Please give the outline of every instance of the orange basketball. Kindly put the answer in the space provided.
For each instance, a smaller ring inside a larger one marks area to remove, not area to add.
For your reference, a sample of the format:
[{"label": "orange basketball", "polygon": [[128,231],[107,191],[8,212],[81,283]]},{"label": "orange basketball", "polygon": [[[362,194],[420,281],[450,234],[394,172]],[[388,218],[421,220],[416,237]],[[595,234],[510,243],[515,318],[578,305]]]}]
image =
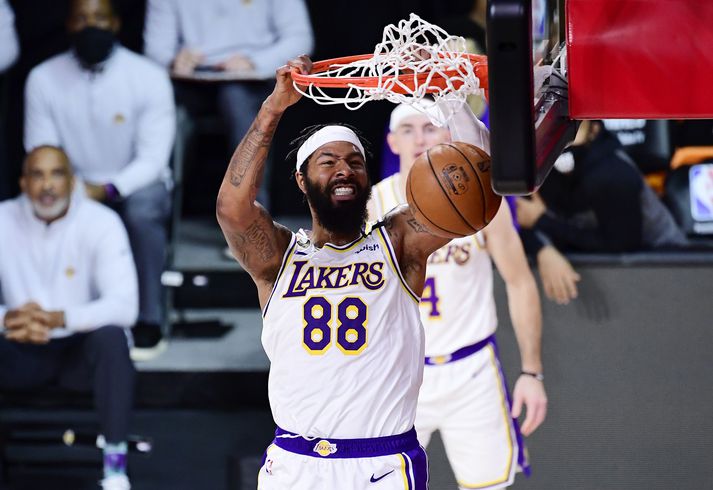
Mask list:
[{"label": "orange basketball", "polygon": [[411,210],[416,220],[434,234],[446,238],[456,238],[473,234],[486,226],[493,219],[499,208],[502,198],[492,190],[490,174],[490,157],[482,150],[463,141],[436,145],[417,158],[408,175],[406,186],[406,197]]}]

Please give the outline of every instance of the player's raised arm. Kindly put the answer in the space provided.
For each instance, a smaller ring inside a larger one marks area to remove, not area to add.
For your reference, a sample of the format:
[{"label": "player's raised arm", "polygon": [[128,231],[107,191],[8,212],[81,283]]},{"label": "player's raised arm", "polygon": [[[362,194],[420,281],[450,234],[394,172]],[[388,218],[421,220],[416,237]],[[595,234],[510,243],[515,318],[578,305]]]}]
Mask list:
[{"label": "player's raised arm", "polygon": [[[490,156],[490,138],[489,131],[485,124],[476,117],[467,103],[461,103],[454,113],[448,124],[448,128],[450,132],[452,141],[460,141],[468,143],[479,148]],[[452,102],[442,101],[438,104],[453,104]]]},{"label": "player's raised arm", "polygon": [[261,301],[272,286],[291,235],[287,229],[274,222],[268,212],[255,200],[263,177],[266,160],[276,128],[285,110],[299,100],[301,96],[294,88],[289,70],[295,66],[303,73],[309,73],[312,64],[307,56],[301,56],[277,70],[275,88],[265,101],[249,130],[233,154],[219,191],[216,209],[218,221],[233,254],[254,279],[257,284]]},{"label": "player's raised arm", "polygon": [[[425,106],[425,112],[439,111],[443,114],[453,114],[448,128],[452,142],[433,146],[428,148],[417,142],[414,147],[419,156],[410,167],[409,174],[400,176],[412,183],[405,193],[410,206],[398,208],[387,215],[388,227],[402,270],[410,287],[419,294],[422,288],[424,261],[433,252],[447,243],[452,238],[473,234],[484,227],[493,217],[499,208],[501,198],[493,192],[490,186],[489,133],[484,124],[475,117],[469,107],[464,103],[457,106],[443,106],[452,102],[439,101],[436,108]],[[415,121],[404,118],[405,131],[415,131]],[[404,114],[414,113],[412,109],[404,108]],[[426,144],[429,136],[423,136],[422,143]]]}]

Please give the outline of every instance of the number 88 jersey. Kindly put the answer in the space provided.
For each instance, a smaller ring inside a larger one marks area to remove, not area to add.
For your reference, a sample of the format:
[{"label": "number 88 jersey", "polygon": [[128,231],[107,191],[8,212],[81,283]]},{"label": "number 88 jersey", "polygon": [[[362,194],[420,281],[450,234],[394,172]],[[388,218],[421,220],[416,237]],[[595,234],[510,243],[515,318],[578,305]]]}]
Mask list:
[{"label": "number 88 jersey", "polygon": [[423,373],[424,335],[419,316],[418,298],[407,285],[401,274],[387,232],[378,225],[368,234],[345,246],[326,244],[323,248],[314,247],[304,232],[293,235],[271,295],[263,311],[262,344],[271,362],[268,392],[274,420],[281,428],[307,437],[368,438],[404,433],[413,426],[418,395]]}]

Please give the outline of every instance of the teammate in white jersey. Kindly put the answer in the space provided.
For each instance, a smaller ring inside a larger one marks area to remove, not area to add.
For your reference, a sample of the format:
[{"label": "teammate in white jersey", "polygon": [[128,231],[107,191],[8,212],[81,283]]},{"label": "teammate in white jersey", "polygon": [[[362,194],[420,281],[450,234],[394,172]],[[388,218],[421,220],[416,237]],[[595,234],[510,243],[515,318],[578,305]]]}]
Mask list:
[{"label": "teammate in white jersey", "polygon": [[[540,425],[546,416],[547,400],[543,384],[540,349],[541,315],[538,292],[511,217],[509,206],[504,203],[490,224],[476,235],[454,240],[429,257],[420,311],[426,334],[426,349],[424,381],[420,392],[416,423],[419,441],[426,447],[435,429],[440,431],[447,454],[460,488],[503,488],[511,484],[518,466],[528,471],[519,430],[513,418],[519,417],[523,404],[527,409],[521,432],[527,436]],[[398,205],[405,203],[405,177],[418,156],[434,145],[450,141],[451,135],[448,129],[434,126],[425,114],[408,105],[400,105],[392,112],[388,144],[400,158],[400,171],[374,186],[369,206],[370,218],[379,218]],[[510,312],[521,354],[522,372],[514,387],[514,402],[511,407],[497,352],[494,334],[497,323],[494,299],[491,256],[507,286]],[[473,120],[481,135],[477,145],[489,152],[487,128],[479,121]]]},{"label": "teammate in white jersey", "polygon": [[364,228],[370,189],[363,143],[353,131],[343,126],[326,126],[304,135],[297,151],[295,181],[306,196],[312,216],[312,232],[293,233],[273,221],[265,209],[255,201],[273,134],[284,111],[301,98],[291,83],[290,68],[309,74],[312,62],[305,55],[277,70],[275,90],[265,101],[251,128],[232,156],[217,201],[217,217],[232,252],[255,281],[264,318],[262,343],[271,361],[269,391],[272,412],[278,426],[273,444],[268,449],[258,479],[258,489],[330,489],[419,490],[427,488],[426,458],[413,430],[418,392],[423,373],[424,335],[419,319],[418,300],[423,290],[427,257],[449,241],[432,235],[416,222],[406,205],[386,215],[382,223],[366,235]]}]

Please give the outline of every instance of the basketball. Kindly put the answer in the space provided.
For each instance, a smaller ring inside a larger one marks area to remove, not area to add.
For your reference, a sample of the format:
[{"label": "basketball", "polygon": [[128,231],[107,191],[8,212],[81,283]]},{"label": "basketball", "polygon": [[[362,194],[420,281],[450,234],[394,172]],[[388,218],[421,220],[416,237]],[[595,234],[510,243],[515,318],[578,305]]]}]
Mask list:
[{"label": "basketball", "polygon": [[493,218],[497,212],[501,203],[501,196],[492,191],[490,173],[490,157],[482,150],[463,141],[436,145],[417,158],[407,177],[406,190],[406,198],[416,220],[429,230],[432,234],[446,238],[456,238],[473,234],[485,227]]}]

